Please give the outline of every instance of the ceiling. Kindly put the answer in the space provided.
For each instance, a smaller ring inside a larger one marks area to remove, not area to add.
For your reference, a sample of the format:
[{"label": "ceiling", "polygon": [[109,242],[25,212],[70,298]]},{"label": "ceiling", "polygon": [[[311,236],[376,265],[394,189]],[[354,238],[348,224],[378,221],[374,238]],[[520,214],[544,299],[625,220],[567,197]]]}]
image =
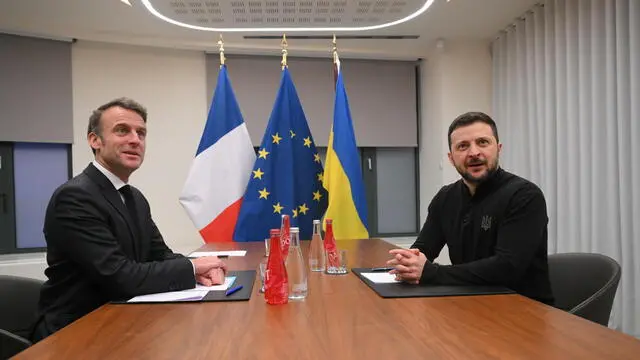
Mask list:
[{"label": "ceiling", "polygon": [[[55,38],[101,41],[211,51],[216,51],[219,32],[193,30],[165,22],[153,16],[144,6],[141,0],[129,0],[131,7],[117,0],[0,0],[0,32],[34,35]],[[418,35],[417,39],[338,39],[338,47],[342,56],[413,59],[426,56],[436,40],[440,38],[447,40],[492,39],[495,35],[541,0],[435,0],[433,4],[422,14],[407,22],[390,27],[359,32],[349,31],[337,31],[336,35],[383,36]],[[244,24],[239,24],[236,8],[262,5],[264,12],[269,5],[279,9],[281,15],[278,21],[286,21],[286,16],[282,15],[287,7],[307,5],[314,11],[319,5],[344,9],[330,12],[329,19],[333,18],[344,26],[369,25],[388,22],[405,16],[421,6],[427,0],[239,0],[217,1],[183,0],[149,0],[159,12],[162,8],[167,14],[184,5],[187,9],[195,2],[206,8],[218,6],[223,14],[211,12],[210,21],[218,17],[217,24],[207,23],[211,27],[234,26],[238,27],[245,26],[255,18],[248,17]],[[247,33],[223,32],[226,52],[231,53],[276,54],[280,52],[280,39],[245,39],[244,35],[282,35],[274,32],[251,32]],[[289,39],[289,55],[318,56],[330,53],[330,39]],[[176,19],[202,25],[204,21],[184,14],[175,13]],[[316,33],[287,33],[287,35],[332,35],[331,31]],[[367,3],[371,3],[369,16],[358,16]],[[301,26],[294,19],[290,19],[286,26]],[[304,26],[314,26],[312,17]],[[373,11],[384,6],[385,10]]]},{"label": "ceiling", "polygon": [[297,0],[233,0],[227,1],[205,0],[140,0],[146,8],[155,15],[176,25],[198,30],[219,32],[221,28],[228,32],[253,30],[251,31],[284,32],[299,32],[304,31],[317,32],[338,31],[340,27],[345,31],[367,28],[371,29],[380,28],[418,15],[428,8],[435,0]]}]

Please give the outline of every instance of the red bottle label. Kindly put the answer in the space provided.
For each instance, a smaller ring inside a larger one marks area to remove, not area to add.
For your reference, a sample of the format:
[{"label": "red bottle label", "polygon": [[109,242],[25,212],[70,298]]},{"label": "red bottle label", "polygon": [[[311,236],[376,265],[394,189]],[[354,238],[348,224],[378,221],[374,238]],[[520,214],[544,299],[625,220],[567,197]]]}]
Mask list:
[{"label": "red bottle label", "polygon": [[332,219],[326,219],[326,226],[324,246],[327,254],[327,267],[340,267],[340,260],[339,262],[337,247],[335,238],[333,234],[332,223]]},{"label": "red bottle label", "polygon": [[265,299],[268,304],[286,304],[288,301],[288,276],[282,255],[280,235],[278,230],[271,230],[271,236],[269,254],[265,275]]},{"label": "red bottle label", "polygon": [[282,219],[282,225],[280,231],[280,237],[282,253],[282,258],[286,261],[289,249],[290,243],[290,220],[288,215],[284,215]]}]

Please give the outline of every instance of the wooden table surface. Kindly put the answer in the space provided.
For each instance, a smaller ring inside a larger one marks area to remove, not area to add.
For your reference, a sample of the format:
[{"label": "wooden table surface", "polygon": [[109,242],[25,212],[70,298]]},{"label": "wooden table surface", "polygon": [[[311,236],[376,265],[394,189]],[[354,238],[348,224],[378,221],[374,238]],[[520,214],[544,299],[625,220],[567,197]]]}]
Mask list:
[{"label": "wooden table surface", "polygon": [[[276,306],[267,305],[259,291],[259,278],[255,283],[250,301],[171,304],[149,304],[105,305],[55,334],[18,355],[18,359],[445,359],[640,359],[640,340],[518,295],[507,295],[390,299],[381,298],[353,274],[330,276],[319,273],[309,273],[309,296],[305,301]],[[394,246],[380,240],[338,242],[339,247],[348,250],[349,267],[381,266],[388,257],[387,251]],[[247,256],[229,258],[227,262],[232,270],[256,269],[264,254],[264,243],[205,244],[200,250],[248,249]],[[302,248],[306,255],[309,243],[305,241]]]}]

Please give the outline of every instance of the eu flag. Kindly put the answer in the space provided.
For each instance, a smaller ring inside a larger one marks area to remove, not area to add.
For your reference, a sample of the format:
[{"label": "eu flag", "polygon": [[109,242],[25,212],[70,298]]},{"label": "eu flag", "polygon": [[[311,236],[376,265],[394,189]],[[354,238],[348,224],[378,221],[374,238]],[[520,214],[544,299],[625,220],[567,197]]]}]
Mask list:
[{"label": "eu flag", "polygon": [[294,85],[287,67],[282,72],[280,84],[275,103],[265,131],[243,200],[234,235],[234,241],[261,241],[269,236],[269,229],[280,228],[281,216],[287,214],[291,219],[291,226],[299,226],[301,239],[310,239],[312,234],[312,220],[321,218],[327,208],[327,194],[322,186],[323,168]]}]

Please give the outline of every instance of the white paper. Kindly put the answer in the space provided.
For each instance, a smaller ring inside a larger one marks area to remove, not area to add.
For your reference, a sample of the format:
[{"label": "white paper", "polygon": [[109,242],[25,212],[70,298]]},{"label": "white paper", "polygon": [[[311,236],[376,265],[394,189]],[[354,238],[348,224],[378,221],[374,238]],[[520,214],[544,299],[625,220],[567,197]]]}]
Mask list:
[{"label": "white paper", "polygon": [[375,283],[397,283],[401,281],[395,280],[395,274],[390,274],[387,272],[372,272],[370,273],[361,273],[362,276]]},{"label": "white paper", "polygon": [[198,284],[197,283],[195,288],[180,291],[168,292],[144,295],[135,297],[129,300],[130,303],[143,302],[160,302],[189,301],[198,301],[205,297],[209,291],[224,291],[231,287],[236,280],[235,276],[225,277],[225,282],[220,285],[209,286],[209,287]]},{"label": "white paper", "polygon": [[202,299],[208,292],[208,290],[199,290],[192,289],[188,290],[178,291],[152,294],[137,296],[127,301],[130,303],[143,302],[161,302],[184,301],[198,301]]},{"label": "white paper", "polygon": [[209,287],[198,284],[195,285],[197,286],[193,289],[185,290],[186,291],[201,291],[203,290],[208,292],[209,291],[222,291],[226,290],[230,287],[232,286],[235,281],[236,277],[235,276],[225,277],[225,281],[223,284],[219,285],[209,286]]},{"label": "white paper", "polygon": [[194,252],[188,255],[188,257],[197,258],[197,257],[212,256],[236,256],[240,257],[241,256],[245,256],[247,251],[245,250],[231,250],[229,251],[212,251],[204,252],[206,251],[198,252]]}]

